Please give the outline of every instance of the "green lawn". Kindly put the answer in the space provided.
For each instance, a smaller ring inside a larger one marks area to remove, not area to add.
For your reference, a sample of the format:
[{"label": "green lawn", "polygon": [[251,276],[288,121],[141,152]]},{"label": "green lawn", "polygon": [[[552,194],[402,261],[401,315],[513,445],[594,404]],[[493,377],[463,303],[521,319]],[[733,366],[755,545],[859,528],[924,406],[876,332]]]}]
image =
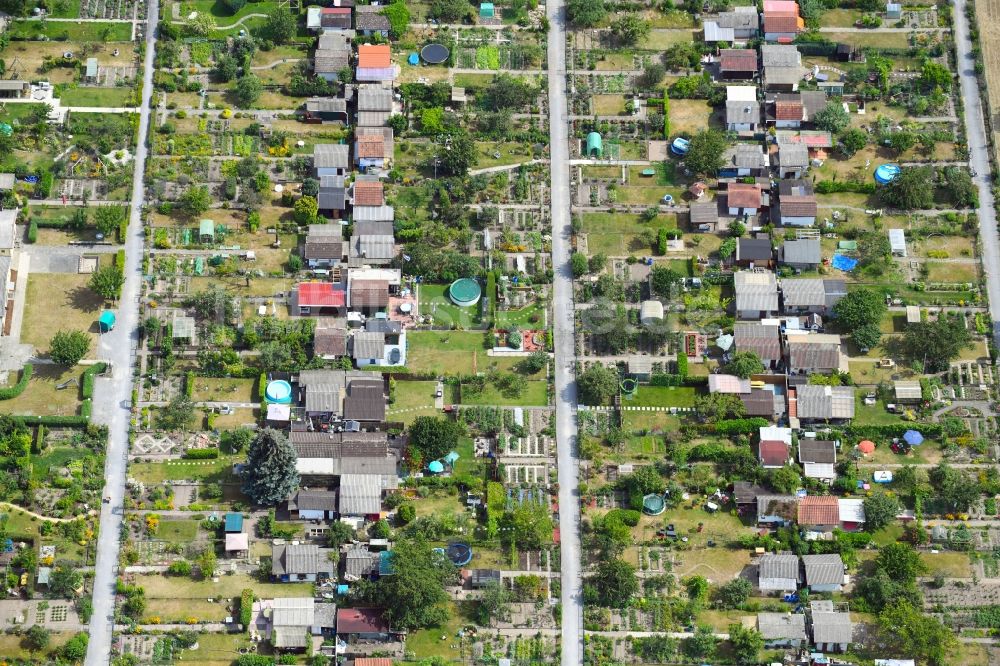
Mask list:
[{"label": "green lawn", "polygon": [[188,544],[197,539],[199,527],[198,521],[192,520],[173,520],[161,519],[157,534],[157,538],[173,543]]},{"label": "green lawn", "polygon": [[31,40],[37,40],[43,37],[54,40],[81,42],[128,42],[131,38],[131,25],[127,23],[88,22],[84,23],[56,22],[45,22],[24,20],[14,22],[8,31],[12,39]]},{"label": "green lawn", "polygon": [[463,331],[415,331],[407,334],[407,368],[414,372],[429,372],[454,375],[467,374],[484,371],[496,362],[498,367],[508,368],[521,359],[495,359],[486,355],[485,332]]},{"label": "green lawn", "polygon": [[[387,413],[388,421],[398,421],[408,424],[420,416],[435,416],[440,413],[434,406],[435,400],[434,395],[437,383],[433,381],[397,381],[394,394],[394,402],[388,406]],[[453,404],[450,393],[453,388],[449,385],[445,385],[445,404]]]},{"label": "green lawn", "polygon": [[197,402],[223,402],[227,401],[244,403],[257,401],[257,380],[252,379],[216,378],[196,377],[194,391],[192,399]]},{"label": "green lawn", "polygon": [[693,407],[697,391],[694,387],[658,387],[641,385],[636,393],[631,397],[623,396],[623,406],[628,407],[652,406],[657,407]]},{"label": "green lawn", "polygon": [[50,472],[66,466],[71,461],[85,458],[92,453],[89,449],[83,448],[64,447],[60,446],[52,448],[44,454],[31,456],[32,470],[32,477],[40,481],[50,477]]},{"label": "green lawn", "polygon": [[63,106],[89,107],[126,107],[131,106],[133,92],[131,88],[121,87],[110,88],[90,87],[80,87],[64,90],[60,97]]},{"label": "green lawn", "polygon": [[419,308],[422,315],[432,315],[435,325],[456,326],[463,328],[471,328],[481,325],[480,304],[470,307],[461,307],[454,304],[448,296],[449,285],[424,283],[419,286]]},{"label": "green lawn", "polygon": [[544,406],[548,404],[547,381],[528,381],[526,388],[520,396],[513,398],[503,396],[492,384],[488,384],[484,391],[480,394],[475,396],[468,396],[464,390],[462,396],[462,404],[473,405],[535,406]]},{"label": "green lawn", "polygon": [[[541,328],[543,323],[544,317],[545,304],[538,301],[535,301],[530,304],[520,309],[506,310],[498,310],[496,314],[496,328],[505,328],[513,324],[522,329],[529,328]],[[536,317],[536,321],[532,322],[532,317]]]},{"label": "green lawn", "polygon": [[969,555],[965,553],[944,551],[936,553],[920,553],[921,561],[926,565],[929,576],[942,575],[946,577],[963,578],[971,577],[972,573]]},{"label": "green lawn", "polygon": [[257,597],[265,598],[311,596],[313,583],[269,583],[261,582],[245,574],[222,575],[217,583],[210,580],[193,580],[181,577],[168,577],[157,574],[137,574],[135,584],[144,588],[148,598],[182,599],[202,599],[224,597],[239,597],[243,588],[253,588]]},{"label": "green lawn", "polygon": [[448,621],[439,626],[415,631],[407,635],[406,642],[407,652],[412,652],[414,659],[418,660],[433,657],[441,657],[449,661],[458,659],[461,655],[456,646],[459,644],[458,631],[465,625],[470,623],[476,604],[473,602],[451,603]]},{"label": "green lawn", "polygon": [[[238,19],[250,14],[267,14],[278,6],[278,2],[254,2],[245,4],[241,9],[234,14],[226,4],[220,0],[188,0],[182,3],[181,15],[186,17],[191,11],[207,12],[218,19]],[[230,25],[233,21],[225,20],[220,20],[219,25]]]},{"label": "green lawn", "polygon": [[586,213],[580,216],[581,232],[586,233],[589,254],[604,254],[610,256],[627,256],[631,254],[647,254],[651,252],[651,246],[640,238],[646,231],[654,235],[659,228],[677,228],[676,214],[659,214],[656,219],[648,223],[642,221],[639,215],[616,213]]},{"label": "green lawn", "polygon": [[175,460],[151,463],[132,463],[129,468],[130,475],[148,484],[159,484],[166,480],[186,480],[215,481],[223,482],[232,480],[231,467],[233,459],[223,459],[213,460]]},{"label": "green lawn", "polygon": [[80,10],[81,0],[63,0],[63,2],[54,2],[49,4],[50,12],[50,16],[54,18],[78,18],[80,14]]},{"label": "green lawn", "polygon": [[876,404],[870,406],[864,405],[864,391],[858,391],[855,397],[855,418],[853,422],[858,425],[891,425],[900,423],[900,416],[886,411],[885,404],[881,401],[877,401]]}]

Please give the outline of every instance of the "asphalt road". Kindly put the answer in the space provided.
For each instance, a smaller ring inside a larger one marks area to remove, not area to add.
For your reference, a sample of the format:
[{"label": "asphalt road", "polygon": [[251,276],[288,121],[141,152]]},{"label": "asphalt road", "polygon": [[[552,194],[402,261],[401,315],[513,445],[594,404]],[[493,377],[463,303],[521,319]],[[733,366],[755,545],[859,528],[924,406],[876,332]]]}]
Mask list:
[{"label": "asphalt road", "polygon": [[553,314],[555,361],[556,438],[558,454],[559,514],[561,542],[561,595],[562,611],[561,634],[561,662],[563,666],[578,666],[583,663],[582,593],[578,480],[579,463],[576,450],[577,430],[576,412],[575,353],[573,283],[570,265],[571,239],[570,188],[566,75],[566,30],[564,0],[549,0],[546,5],[550,28],[548,35],[548,73],[550,118],[552,250],[554,277]]},{"label": "asphalt road", "polygon": [[979,82],[974,69],[975,61],[972,56],[972,44],[969,38],[969,23],[966,13],[967,0],[955,0],[953,13],[955,44],[966,130],[970,153],[969,164],[976,174],[974,180],[978,188],[979,202],[978,214],[982,249],[981,254],[986,281],[990,315],[993,323],[994,342],[1000,347],[1000,237],[998,233],[995,203],[990,184],[992,175],[990,165]]},{"label": "asphalt road", "polygon": [[111,363],[113,368],[112,378],[97,378],[93,401],[93,421],[107,425],[110,432],[106,461],[104,495],[111,498],[110,503],[101,505],[100,530],[97,547],[93,593],[93,614],[90,621],[88,650],[85,662],[87,666],[104,666],[109,663],[113,629],[116,577],[117,573],[128,450],[129,409],[135,359],[133,351],[138,341],[138,326],[143,238],[141,215],[145,193],[144,175],[147,152],[146,138],[149,129],[155,35],[159,11],[158,0],[150,0],[147,7],[146,40],[143,89],[138,144],[135,157],[131,210],[126,243],[126,277],[115,330],[101,336],[98,353],[100,358]]}]

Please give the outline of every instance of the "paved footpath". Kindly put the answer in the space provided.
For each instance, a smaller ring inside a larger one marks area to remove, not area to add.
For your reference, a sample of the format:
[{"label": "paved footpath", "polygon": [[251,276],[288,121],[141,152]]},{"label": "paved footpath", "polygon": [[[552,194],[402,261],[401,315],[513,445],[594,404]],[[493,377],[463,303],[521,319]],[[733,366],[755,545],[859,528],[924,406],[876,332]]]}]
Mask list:
[{"label": "paved footpath", "polygon": [[576,450],[577,444],[575,353],[575,309],[573,305],[573,280],[570,265],[571,239],[572,235],[570,213],[571,202],[569,165],[566,54],[566,19],[563,0],[551,0],[545,5],[550,26],[547,46],[549,107],[550,111],[552,254],[554,273],[553,298],[553,319],[555,354],[556,439],[558,454],[559,509],[561,560],[561,666],[578,666],[583,663],[583,612],[578,484],[579,463]]},{"label": "paved footpath", "polygon": [[86,666],[104,666],[109,664],[113,630],[116,581],[122,524],[127,460],[131,392],[135,362],[134,351],[138,344],[139,305],[141,294],[141,260],[143,247],[142,210],[145,200],[144,172],[148,151],[146,140],[149,134],[149,128],[157,21],[159,13],[159,0],[150,0],[147,7],[146,39],[143,78],[143,96],[134,169],[130,216],[126,241],[126,279],[119,308],[117,325],[112,332],[101,336],[98,353],[100,358],[112,364],[112,377],[96,379],[93,403],[93,421],[109,426],[109,439],[106,458],[104,495],[111,498],[110,503],[102,504],[93,590],[93,613],[91,618]]}]

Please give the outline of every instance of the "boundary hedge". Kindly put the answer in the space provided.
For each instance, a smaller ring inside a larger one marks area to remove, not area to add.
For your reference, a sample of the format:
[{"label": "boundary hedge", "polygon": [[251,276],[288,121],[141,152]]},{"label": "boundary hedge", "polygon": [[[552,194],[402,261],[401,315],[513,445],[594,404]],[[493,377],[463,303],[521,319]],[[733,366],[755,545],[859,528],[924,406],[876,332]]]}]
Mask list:
[{"label": "boundary hedge", "polygon": [[83,372],[81,386],[81,394],[83,399],[89,399],[93,397],[94,389],[94,380],[96,375],[105,372],[107,368],[107,363],[100,362],[93,365]]},{"label": "boundary hedge", "polygon": [[0,400],[7,400],[12,399],[22,394],[27,387],[30,380],[33,374],[33,367],[31,363],[26,363],[22,370],[21,376],[15,386],[0,388]]}]

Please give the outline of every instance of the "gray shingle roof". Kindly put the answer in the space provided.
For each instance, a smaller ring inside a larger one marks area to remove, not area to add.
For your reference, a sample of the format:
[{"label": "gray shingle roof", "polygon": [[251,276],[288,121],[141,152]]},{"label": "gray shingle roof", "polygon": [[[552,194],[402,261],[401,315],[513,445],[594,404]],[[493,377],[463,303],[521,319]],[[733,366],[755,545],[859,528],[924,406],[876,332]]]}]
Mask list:
[{"label": "gray shingle roof", "polygon": [[[793,341],[789,340],[788,344],[789,364],[793,370],[827,370],[840,369],[840,345],[832,342],[817,342]],[[801,416],[801,405],[798,412]]]},{"label": "gray shingle roof", "polygon": [[812,385],[805,385],[797,388],[798,406],[797,411],[799,418],[824,419],[850,419],[854,417],[855,405],[854,391],[853,387],[839,387]]},{"label": "gray shingle roof", "polygon": [[337,504],[337,494],[335,491],[316,489],[300,489],[288,499],[288,509],[292,511],[299,510],[312,510],[335,511]]},{"label": "gray shingle roof", "polygon": [[832,441],[807,438],[799,439],[799,451],[798,458],[800,463],[836,463],[836,443]]},{"label": "gray shingle roof", "polygon": [[765,640],[797,639],[802,641],[806,640],[805,621],[805,615],[800,613],[795,614],[789,613],[758,613],[758,630]]},{"label": "gray shingle roof", "polygon": [[817,555],[804,555],[802,559],[805,567],[805,579],[807,585],[836,585],[843,584],[844,578],[844,564],[840,554],[819,554]]},{"label": "gray shingle roof", "polygon": [[760,106],[759,102],[753,101],[726,101],[726,124],[734,124],[751,123],[756,124],[760,122]]},{"label": "gray shingle roof", "polygon": [[737,350],[747,350],[754,351],[764,361],[778,361],[781,357],[780,334],[778,324],[763,324],[759,322],[737,322],[734,326],[734,341]]},{"label": "gray shingle roof", "polygon": [[765,67],[772,66],[782,67],[797,66],[801,66],[801,55],[796,47],[792,45],[780,45],[766,44],[761,46],[761,50],[762,62]]},{"label": "gray shingle roof", "polygon": [[759,26],[759,16],[754,7],[739,7],[731,11],[720,13],[715,20],[719,27],[744,30],[756,30]]},{"label": "gray shingle roof", "polygon": [[786,240],[783,245],[783,262],[790,264],[819,264],[821,260],[821,243],[819,238],[806,238],[798,239]]},{"label": "gray shingle roof", "polygon": [[710,201],[699,201],[690,203],[690,215],[689,219],[691,225],[710,224],[717,224],[719,216],[718,202],[715,199]]},{"label": "gray shingle roof", "polygon": [[388,17],[381,13],[385,9],[383,6],[363,5],[355,8],[355,28],[358,30],[381,30],[388,31],[390,28]]},{"label": "gray shingle roof", "polygon": [[740,238],[737,243],[736,256],[737,261],[771,261],[773,251],[770,239],[764,238]]},{"label": "gray shingle roof", "polygon": [[373,571],[378,555],[369,551],[365,545],[355,545],[348,550],[345,555],[345,576],[349,580],[353,580],[370,575]]},{"label": "gray shingle roof", "polygon": [[[739,169],[765,169],[768,165],[768,161],[762,146],[758,144],[738,144],[729,148],[725,151],[723,156],[724,162],[724,167],[735,167]],[[748,102],[734,102],[741,105],[751,104]],[[728,121],[728,109],[727,112],[727,122],[749,122],[747,121]],[[727,105],[731,103],[727,101]]]},{"label": "gray shingle roof", "polygon": [[[368,421],[381,421],[385,418],[386,402],[383,390],[382,380],[369,380],[365,381],[355,380],[350,385],[344,403],[344,418],[349,420]],[[378,356],[365,358],[375,358],[381,356],[381,349]]]},{"label": "gray shingle roof", "polygon": [[809,164],[808,147],[801,144],[786,144],[779,147],[778,156],[779,167],[789,168],[804,167]]},{"label": "gray shingle roof", "polygon": [[358,86],[357,95],[357,108],[359,112],[366,111],[391,111],[392,107],[392,93],[391,89],[379,85],[363,84]]}]

